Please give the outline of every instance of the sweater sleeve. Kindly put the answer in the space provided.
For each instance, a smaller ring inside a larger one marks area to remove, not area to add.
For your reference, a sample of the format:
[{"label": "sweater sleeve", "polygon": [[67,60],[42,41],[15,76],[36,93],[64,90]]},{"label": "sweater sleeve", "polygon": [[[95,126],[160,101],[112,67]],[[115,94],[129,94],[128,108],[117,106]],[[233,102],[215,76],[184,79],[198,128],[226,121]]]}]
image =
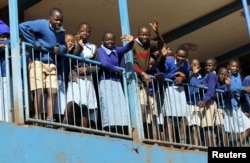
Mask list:
[{"label": "sweater sleeve", "polygon": [[39,20],[33,20],[35,21],[30,21],[24,22],[20,24],[19,23],[19,27],[20,33],[21,33],[23,38],[29,43],[30,43],[36,47],[40,46],[40,43],[37,41],[36,34],[39,34],[40,28],[41,27],[43,26]]},{"label": "sweater sleeve", "polygon": [[109,62],[108,61],[106,57],[108,56],[105,54],[103,53],[105,53],[104,50],[103,51],[100,47],[98,50],[98,56],[101,63],[101,64],[106,71],[112,72],[116,72],[117,70],[117,69],[114,65]]},{"label": "sweater sleeve", "polygon": [[165,68],[164,73],[165,71],[165,77],[169,79],[174,79],[175,77],[175,72],[173,72],[171,71],[171,67],[172,63],[170,59],[166,59],[165,62],[164,66]]},{"label": "sweater sleeve", "polygon": [[124,46],[122,47],[118,47],[116,48],[117,54],[120,55],[118,56],[123,55],[129,51],[133,48],[134,41],[132,41],[128,43]]},{"label": "sweater sleeve", "polygon": [[217,82],[217,78],[216,74],[212,73],[210,73],[208,77],[208,81],[209,81],[208,85],[206,85],[208,88],[206,93],[205,93],[203,101],[205,104],[209,101],[215,97],[215,94]]}]

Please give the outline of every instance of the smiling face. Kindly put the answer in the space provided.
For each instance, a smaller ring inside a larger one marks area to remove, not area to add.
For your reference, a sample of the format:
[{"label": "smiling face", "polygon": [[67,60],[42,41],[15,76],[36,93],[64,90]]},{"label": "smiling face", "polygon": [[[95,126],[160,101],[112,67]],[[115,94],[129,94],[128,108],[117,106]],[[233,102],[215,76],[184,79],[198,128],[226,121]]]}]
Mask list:
[{"label": "smiling face", "polygon": [[49,17],[49,21],[53,29],[57,30],[61,28],[60,27],[62,26],[63,21],[63,17],[62,13],[56,10],[54,10]]},{"label": "smiling face", "polygon": [[138,40],[144,45],[148,45],[150,41],[150,36],[151,36],[149,28],[145,27],[140,27],[138,31],[137,37],[138,35]]},{"label": "smiling face", "polygon": [[73,48],[71,47],[74,47],[74,39],[73,35],[69,34],[66,34],[65,36],[65,40],[67,47],[68,50]]},{"label": "smiling face", "polygon": [[105,34],[103,38],[103,41],[102,42],[104,47],[106,47],[108,49],[113,49],[115,45],[115,35],[113,33],[109,32]]},{"label": "smiling face", "polygon": [[236,61],[230,61],[227,67],[228,69],[228,71],[229,69],[232,74],[237,74],[239,71],[239,62],[235,60]]},{"label": "smiling face", "polygon": [[176,56],[177,64],[181,64],[185,62],[187,58],[187,52],[183,50],[178,50],[176,53],[175,58]]},{"label": "smiling face", "polygon": [[199,60],[195,59],[193,59],[190,64],[191,68],[195,67],[199,69],[200,68],[200,64]]},{"label": "smiling face", "polygon": [[216,61],[212,59],[208,59],[207,61],[206,59],[205,66],[205,70],[207,73],[210,72],[214,71],[216,68]]},{"label": "smiling face", "polygon": [[81,40],[82,38],[83,42],[87,42],[88,38],[90,37],[91,31],[91,27],[87,24],[82,24],[79,28],[78,34],[79,33],[81,36]]}]

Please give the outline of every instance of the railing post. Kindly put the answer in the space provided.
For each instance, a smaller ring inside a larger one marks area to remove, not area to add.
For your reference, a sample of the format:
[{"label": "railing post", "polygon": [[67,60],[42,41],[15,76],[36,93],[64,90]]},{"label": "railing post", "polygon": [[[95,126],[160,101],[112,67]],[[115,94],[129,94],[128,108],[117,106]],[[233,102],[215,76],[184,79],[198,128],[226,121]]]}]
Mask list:
[{"label": "railing post", "polygon": [[249,38],[250,36],[250,19],[248,5],[248,1],[246,0],[242,0],[243,7],[246,21],[248,30]]},{"label": "railing post", "polygon": [[[143,129],[140,111],[140,105],[138,97],[137,88],[136,77],[134,73],[133,64],[133,55],[131,51],[127,54],[125,59],[127,76],[128,93],[128,97],[131,117],[133,139],[136,141],[141,141],[143,137]],[[122,35],[129,34],[130,34],[130,28],[129,21],[127,4],[127,0],[118,0],[119,6],[119,10],[121,27]]]},{"label": "railing post", "polygon": [[23,103],[22,86],[21,72],[20,53],[19,37],[18,10],[18,1],[14,0],[10,0],[8,2],[9,6],[9,10],[10,30],[10,34],[11,50],[12,70],[13,91],[14,111],[14,118],[15,116],[14,122],[18,124],[22,124],[24,121]]}]

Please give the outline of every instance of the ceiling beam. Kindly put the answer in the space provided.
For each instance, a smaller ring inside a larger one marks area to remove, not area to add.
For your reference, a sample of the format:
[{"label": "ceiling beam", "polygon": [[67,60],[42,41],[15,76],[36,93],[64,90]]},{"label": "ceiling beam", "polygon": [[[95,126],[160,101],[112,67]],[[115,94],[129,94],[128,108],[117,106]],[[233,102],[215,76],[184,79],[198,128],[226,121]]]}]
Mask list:
[{"label": "ceiling beam", "polygon": [[243,54],[244,53],[246,53],[250,51],[250,44],[245,44],[247,45],[244,45],[228,52],[219,56],[214,59],[216,59],[218,63],[229,59],[230,58],[234,58],[239,56]]},{"label": "ceiling beam", "polygon": [[18,0],[18,8],[19,12],[22,12],[31,7],[37,3],[41,1],[42,0]]},{"label": "ceiling beam", "polygon": [[[234,2],[215,11],[206,15],[196,19],[184,25],[173,30],[162,35],[166,43],[170,42],[183,36],[207,25],[230,14],[240,9],[242,9],[242,2],[238,0]],[[250,0],[248,0],[249,3]]]}]

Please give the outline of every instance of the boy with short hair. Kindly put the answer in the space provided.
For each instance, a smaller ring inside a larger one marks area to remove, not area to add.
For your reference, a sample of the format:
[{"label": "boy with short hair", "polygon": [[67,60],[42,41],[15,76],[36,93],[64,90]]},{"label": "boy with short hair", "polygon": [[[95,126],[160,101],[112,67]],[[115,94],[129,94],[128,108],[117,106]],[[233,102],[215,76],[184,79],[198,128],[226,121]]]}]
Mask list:
[{"label": "boy with short hair", "polygon": [[[146,124],[146,111],[148,107],[149,107],[147,98],[148,96],[148,82],[152,81],[150,77],[147,73],[149,62],[150,54],[154,48],[154,50],[160,49],[163,45],[163,41],[162,40],[156,41],[150,40],[151,32],[149,27],[144,25],[143,26],[139,26],[138,31],[137,37],[134,42],[133,48],[134,58],[134,70],[138,75],[138,89],[141,108],[142,118],[144,125]],[[155,22],[150,24],[155,28],[153,28],[158,37],[161,37],[159,36],[158,27],[158,23],[156,18]]]},{"label": "boy with short hair", "polygon": [[[34,55],[33,53],[32,60],[29,65],[30,88],[34,95],[34,104],[35,108],[34,119],[41,119],[42,104],[44,96],[43,91],[45,89],[47,96],[46,100],[47,112],[47,122],[53,122],[53,113],[56,101],[57,93],[57,70],[56,63],[63,57],[59,55],[66,51],[65,38],[65,31],[62,26],[63,20],[63,14],[61,8],[52,8],[49,12],[48,20],[44,19],[40,19],[29,21],[24,22],[19,25],[20,32],[25,41],[35,46]],[[43,50],[43,48],[48,50],[54,52],[48,52]]]},{"label": "boy with short hair", "polygon": [[216,103],[214,99],[215,97],[215,93],[217,85],[218,79],[216,73],[216,68],[217,64],[215,59],[211,58],[210,58],[205,61],[205,68],[206,74],[202,81],[202,86],[207,87],[207,89],[203,91],[205,92],[201,100],[201,101],[198,102],[198,107],[202,109],[203,113],[201,121],[202,125],[201,123],[202,126],[205,130],[205,143],[208,147],[212,147],[215,146],[214,131],[213,132],[214,122],[215,110],[217,107]]},{"label": "boy with short hair", "polygon": [[187,93],[186,98],[187,98],[188,110],[188,114],[187,118],[188,124],[190,131],[190,144],[196,145],[196,146],[200,145],[200,134],[201,118],[201,114],[200,110],[197,106],[198,101],[200,101],[200,91],[198,87],[200,85],[202,78],[201,74],[200,73],[201,68],[200,66],[200,62],[198,59],[194,59],[190,61],[191,69],[189,76],[189,84]]},{"label": "boy with short hair", "polygon": [[224,129],[224,111],[226,108],[226,98],[225,93],[226,95],[229,86],[226,83],[229,77],[228,71],[226,67],[220,67],[218,71],[218,78],[217,89],[224,91],[223,93],[221,92],[216,92],[216,97],[215,97],[217,104],[218,109],[216,109],[215,114],[215,131],[217,131],[216,134],[216,142],[220,148],[222,146],[224,147],[228,146],[228,141],[227,136]]}]

